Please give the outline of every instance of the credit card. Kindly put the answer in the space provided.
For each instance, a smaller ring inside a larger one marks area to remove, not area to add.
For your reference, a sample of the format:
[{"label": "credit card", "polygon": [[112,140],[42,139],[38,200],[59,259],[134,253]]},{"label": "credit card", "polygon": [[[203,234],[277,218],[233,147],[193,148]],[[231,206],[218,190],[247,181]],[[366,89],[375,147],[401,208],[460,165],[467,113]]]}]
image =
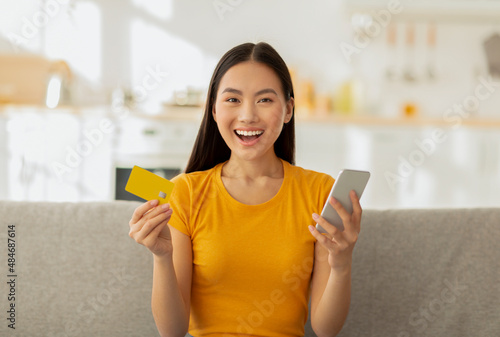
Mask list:
[{"label": "credit card", "polygon": [[163,204],[168,203],[174,187],[174,183],[147,170],[135,165],[132,170],[125,188],[126,191],[146,200],[152,200],[156,199],[159,200],[159,204]]}]

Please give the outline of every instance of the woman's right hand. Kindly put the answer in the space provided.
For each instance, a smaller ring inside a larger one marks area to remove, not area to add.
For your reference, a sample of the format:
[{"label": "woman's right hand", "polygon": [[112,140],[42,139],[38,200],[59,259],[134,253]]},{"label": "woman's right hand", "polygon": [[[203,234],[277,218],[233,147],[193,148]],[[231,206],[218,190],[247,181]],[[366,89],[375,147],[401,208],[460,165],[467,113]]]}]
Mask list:
[{"label": "woman's right hand", "polygon": [[171,254],[173,250],[170,231],[167,224],[173,212],[169,204],[165,204],[158,206],[158,200],[151,200],[136,208],[129,223],[130,227],[129,236],[133,238],[136,242],[145,246],[155,255],[159,257]]}]

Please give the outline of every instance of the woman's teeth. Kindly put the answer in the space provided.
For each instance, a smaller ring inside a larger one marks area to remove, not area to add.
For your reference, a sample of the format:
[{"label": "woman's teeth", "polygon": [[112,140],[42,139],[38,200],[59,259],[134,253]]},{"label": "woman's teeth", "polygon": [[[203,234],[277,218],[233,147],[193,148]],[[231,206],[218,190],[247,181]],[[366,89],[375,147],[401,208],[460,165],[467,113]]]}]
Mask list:
[{"label": "woman's teeth", "polygon": [[236,133],[241,136],[256,136],[260,135],[265,131],[246,131],[236,130]]}]

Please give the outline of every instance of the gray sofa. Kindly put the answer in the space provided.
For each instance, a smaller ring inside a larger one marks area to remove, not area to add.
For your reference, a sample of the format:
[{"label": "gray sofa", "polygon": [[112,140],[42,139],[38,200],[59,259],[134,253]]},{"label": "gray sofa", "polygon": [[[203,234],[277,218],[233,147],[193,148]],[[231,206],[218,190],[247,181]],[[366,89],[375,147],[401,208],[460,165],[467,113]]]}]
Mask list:
[{"label": "gray sofa", "polygon": [[[32,203],[0,201],[0,235],[1,277],[0,288],[1,336],[136,336],[141,337],[158,336],[150,310],[150,296],[152,277],[152,257],[148,251],[128,237],[128,221],[138,202],[78,203]],[[350,313],[340,336],[392,336],[396,337],[419,336],[500,336],[500,209],[421,210],[364,210],[362,232],[354,253],[352,300]],[[15,250],[11,266],[8,265],[8,248]],[[15,330],[8,327],[10,317],[15,321]],[[313,336],[310,327],[306,325],[307,336]],[[15,312],[10,309],[13,303]]]}]

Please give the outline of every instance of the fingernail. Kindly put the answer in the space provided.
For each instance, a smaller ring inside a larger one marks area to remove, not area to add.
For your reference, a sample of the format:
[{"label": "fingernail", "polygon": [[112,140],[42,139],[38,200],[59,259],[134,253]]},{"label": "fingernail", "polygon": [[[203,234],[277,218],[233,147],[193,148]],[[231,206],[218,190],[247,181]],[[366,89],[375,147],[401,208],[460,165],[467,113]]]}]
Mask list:
[{"label": "fingernail", "polygon": [[332,197],[331,200],[332,203],[335,204],[337,203],[337,200],[336,199]]},{"label": "fingernail", "polygon": [[158,200],[156,198],[155,200],[151,200],[150,203],[151,206],[156,206],[158,204]]},{"label": "fingernail", "polygon": [[319,217],[319,215],[315,213],[313,213],[312,216],[314,220],[317,220]]},{"label": "fingernail", "polygon": [[310,232],[314,232],[315,228],[314,226],[310,225],[308,227],[310,231]]},{"label": "fingernail", "polygon": [[165,210],[169,208],[169,204],[164,204],[161,206],[163,210]]}]

